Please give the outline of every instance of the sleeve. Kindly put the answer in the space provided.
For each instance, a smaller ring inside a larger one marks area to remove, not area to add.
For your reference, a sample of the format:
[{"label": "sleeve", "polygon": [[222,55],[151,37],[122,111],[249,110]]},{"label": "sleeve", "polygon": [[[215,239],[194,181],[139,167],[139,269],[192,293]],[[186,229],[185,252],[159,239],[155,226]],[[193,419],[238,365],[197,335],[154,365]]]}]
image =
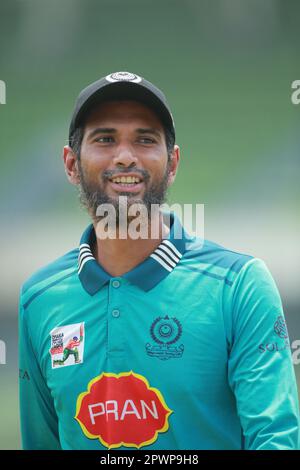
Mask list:
[{"label": "sleeve", "polygon": [[20,414],[22,446],[24,450],[61,450],[58,432],[58,421],[54,406],[52,397],[42,374],[32,347],[30,335],[28,331],[24,309],[20,303],[19,316],[19,365],[20,369],[19,374]]},{"label": "sleeve", "polygon": [[253,258],[244,265],[234,282],[231,302],[232,312],[232,341],[228,365],[229,384],[236,398],[237,409],[243,432],[244,450],[293,450],[298,448],[299,418],[299,409],[297,388],[288,335],[283,311],[280,296],[274,281],[264,262],[257,258]]}]

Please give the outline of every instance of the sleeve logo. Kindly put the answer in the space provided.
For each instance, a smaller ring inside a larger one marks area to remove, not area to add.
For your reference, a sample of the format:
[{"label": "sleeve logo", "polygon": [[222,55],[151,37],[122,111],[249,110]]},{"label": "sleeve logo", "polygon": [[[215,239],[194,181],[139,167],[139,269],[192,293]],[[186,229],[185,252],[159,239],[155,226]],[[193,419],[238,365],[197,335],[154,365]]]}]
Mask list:
[{"label": "sleeve logo", "polygon": [[52,368],[56,368],[79,364],[83,362],[84,344],[84,322],[81,323],[57,327],[50,332],[51,340],[51,345],[50,352]]},{"label": "sleeve logo", "polygon": [[[270,338],[270,341],[268,342],[261,343],[258,348],[260,353],[274,353],[292,349],[291,348],[288,333],[287,326],[283,315],[278,315],[275,321],[273,326],[273,330],[272,334],[273,338]],[[275,333],[279,338],[279,339],[273,334]]]},{"label": "sleeve logo", "polygon": [[274,330],[275,332],[280,338],[284,339],[288,338],[288,333],[286,324],[285,320],[283,316],[278,316],[275,322],[274,326]]}]

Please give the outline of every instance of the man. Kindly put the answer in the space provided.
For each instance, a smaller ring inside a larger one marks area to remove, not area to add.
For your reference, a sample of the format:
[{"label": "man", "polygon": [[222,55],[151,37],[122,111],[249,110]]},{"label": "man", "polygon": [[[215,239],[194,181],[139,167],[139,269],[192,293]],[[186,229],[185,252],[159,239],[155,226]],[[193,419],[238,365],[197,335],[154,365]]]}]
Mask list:
[{"label": "man", "polygon": [[[93,220],[82,235],[80,246],[37,272],[23,285],[20,303],[20,366],[23,372],[20,388],[22,437],[24,449],[257,449],[296,449],[298,437],[298,400],[287,330],[279,294],[272,278],[263,261],[188,235],[175,215],[151,208],[164,203],[166,190],[174,181],[178,167],[179,154],[172,115],[162,92],[145,79],[128,72],[116,72],[86,87],[78,97],[70,126],[69,145],[64,148],[64,164],[69,181],[79,187],[82,201]],[[73,337],[80,337],[76,358],[64,355],[65,349]]]}]

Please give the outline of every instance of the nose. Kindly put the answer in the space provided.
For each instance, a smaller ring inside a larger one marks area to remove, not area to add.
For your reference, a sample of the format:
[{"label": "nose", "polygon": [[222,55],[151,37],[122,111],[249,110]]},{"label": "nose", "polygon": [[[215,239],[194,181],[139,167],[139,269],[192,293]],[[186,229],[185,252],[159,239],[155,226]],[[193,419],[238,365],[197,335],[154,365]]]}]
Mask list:
[{"label": "nose", "polygon": [[131,146],[126,144],[122,145],[120,145],[117,149],[116,154],[113,160],[114,165],[128,167],[132,165],[137,163],[137,158]]}]

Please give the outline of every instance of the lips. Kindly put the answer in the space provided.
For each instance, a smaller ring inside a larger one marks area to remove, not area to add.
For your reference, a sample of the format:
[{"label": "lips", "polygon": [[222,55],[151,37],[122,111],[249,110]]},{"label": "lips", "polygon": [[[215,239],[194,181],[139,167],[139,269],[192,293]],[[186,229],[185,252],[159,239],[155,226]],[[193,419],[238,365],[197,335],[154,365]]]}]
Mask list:
[{"label": "lips", "polygon": [[125,174],[117,174],[113,176],[109,179],[110,185],[114,191],[119,192],[137,193],[142,189],[144,184],[143,179],[139,174],[133,173],[127,173]]},{"label": "lips", "polygon": [[119,192],[138,193],[143,188],[144,184],[143,182],[137,183],[126,183],[120,182],[120,183],[109,181],[109,184],[114,191]]}]

